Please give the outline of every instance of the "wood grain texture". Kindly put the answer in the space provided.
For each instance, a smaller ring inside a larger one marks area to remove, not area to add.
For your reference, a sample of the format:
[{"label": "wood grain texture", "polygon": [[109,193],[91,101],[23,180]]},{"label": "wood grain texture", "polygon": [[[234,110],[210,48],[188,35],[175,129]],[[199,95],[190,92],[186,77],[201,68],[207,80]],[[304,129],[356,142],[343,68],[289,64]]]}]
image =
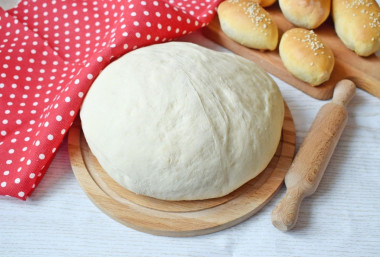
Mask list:
[{"label": "wood grain texture", "polygon": [[[379,98],[380,98],[380,58],[375,55],[367,57],[361,57],[357,55],[352,51],[345,47],[336,34],[334,29],[332,20],[328,19],[324,24],[315,30],[315,31],[326,45],[332,49],[335,57],[335,65],[329,80],[316,88],[294,77],[287,71],[282,62],[278,52],[278,48],[274,51],[261,51],[248,48],[241,45],[228,38],[223,32],[220,27],[217,15],[207,27],[203,28],[203,34],[210,39],[223,46],[235,53],[255,62],[267,71],[305,93],[317,99],[324,100],[329,99],[332,97],[335,84],[342,79],[350,79],[360,88]],[[280,39],[284,32],[294,27],[282,14],[277,3],[266,10],[271,14],[278,27]]]},{"label": "wood grain texture", "polygon": [[287,189],[285,196],[278,204],[272,212],[272,222],[274,226],[283,231],[287,231],[291,229],[295,226],[298,216],[300,205],[304,198],[313,194],[316,190],[332,155],[342,133],[347,121],[347,117],[346,104],[353,98],[355,91],[355,85],[350,80],[343,80],[338,83],[335,90],[332,102],[325,104],[319,111],[310,129],[297,154],[285,178],[285,182]]},{"label": "wood grain texture", "polygon": [[295,149],[295,130],[291,113],[285,104],[285,115],[281,140],[276,153],[266,169],[258,176],[227,196],[216,199],[193,201],[164,201],[135,194],[120,186],[106,174],[90,151],[81,130],[79,121],[69,131],[69,151],[70,159],[74,173],[81,186],[91,200],[107,215],[125,225],[141,231],[153,234],[169,236],[191,236],[212,233],[230,227],[243,221],[250,217],[265,205],[277,191],[281,185],[287,171],[293,158]]}]

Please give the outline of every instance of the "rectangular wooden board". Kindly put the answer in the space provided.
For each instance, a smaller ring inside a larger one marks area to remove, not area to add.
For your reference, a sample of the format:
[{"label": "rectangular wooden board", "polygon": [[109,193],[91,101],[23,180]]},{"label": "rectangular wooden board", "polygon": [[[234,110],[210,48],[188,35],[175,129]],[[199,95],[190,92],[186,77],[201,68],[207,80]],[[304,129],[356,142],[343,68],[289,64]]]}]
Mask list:
[{"label": "rectangular wooden board", "polygon": [[[274,51],[263,51],[247,48],[233,41],[224,34],[220,27],[217,14],[210,24],[202,30],[203,34],[208,38],[237,54],[253,61],[258,64],[268,72],[314,98],[322,100],[331,99],[335,85],[341,79],[350,79],[360,88],[379,98],[380,98],[380,58],[375,55],[367,57],[361,57],[356,54],[345,46],[337,36],[335,32],[333,23],[330,17],[322,26],[314,30],[321,38],[325,44],[331,48],[334,53],[335,59],[335,64],[334,69],[329,80],[320,86],[314,87],[296,78],[289,73],[284,66],[279,55],[278,48]],[[278,5],[277,3],[273,6],[265,9],[271,14],[279,29],[279,39],[284,32],[294,27],[283,15]]]}]

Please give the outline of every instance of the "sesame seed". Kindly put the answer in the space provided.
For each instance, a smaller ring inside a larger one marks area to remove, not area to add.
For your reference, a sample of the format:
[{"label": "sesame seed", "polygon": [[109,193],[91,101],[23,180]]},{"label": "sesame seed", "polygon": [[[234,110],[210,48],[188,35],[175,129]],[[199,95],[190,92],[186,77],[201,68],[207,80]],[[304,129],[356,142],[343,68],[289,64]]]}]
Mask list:
[{"label": "sesame seed", "polygon": [[[375,28],[380,27],[380,13],[377,13],[371,12],[367,9],[370,8],[373,4],[374,3],[368,0],[354,0],[352,1],[345,1],[345,8],[349,8],[353,9],[353,8],[357,9],[361,8],[360,13],[364,14],[365,15],[370,19],[369,23],[364,25],[363,27],[365,28],[368,26],[371,28]],[[355,16],[357,15],[353,14],[351,15]],[[377,18],[376,16],[377,14]]]},{"label": "sesame seed", "polygon": [[234,1],[238,1],[239,5],[239,6],[243,6],[243,9],[246,15],[250,18],[252,23],[257,27],[262,23],[263,23],[263,28],[266,29],[271,22],[270,16],[269,18],[266,14],[267,13],[262,12],[259,3],[255,2],[242,2],[242,3],[238,0],[231,0]]},{"label": "sesame seed", "polygon": [[309,33],[306,29],[304,32],[306,35],[302,38],[301,42],[302,42],[306,43],[306,47],[309,47],[310,45],[311,50],[315,52],[316,51],[319,49],[323,49],[324,47],[323,43],[319,40],[317,35],[315,34],[313,30],[309,31]]}]

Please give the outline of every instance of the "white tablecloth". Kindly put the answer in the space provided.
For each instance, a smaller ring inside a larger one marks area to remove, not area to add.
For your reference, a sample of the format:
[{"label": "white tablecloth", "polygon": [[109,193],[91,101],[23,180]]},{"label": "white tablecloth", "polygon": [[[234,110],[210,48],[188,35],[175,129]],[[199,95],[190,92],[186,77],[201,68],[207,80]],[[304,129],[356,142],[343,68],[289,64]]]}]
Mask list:
[{"label": "white tablecloth", "polygon": [[[380,99],[358,89],[356,95],[348,106],[349,118],[348,123],[317,191],[313,196],[304,200],[301,208],[297,225],[295,229],[287,233],[281,232],[272,226],[270,216],[275,205],[284,194],[284,186],[279,192],[261,211],[244,222],[226,230],[207,235],[187,238],[175,238],[155,236],[136,231],[120,224],[102,213],[87,197],[76,180],[71,169],[67,149],[67,140],[64,141],[47,173],[33,195],[25,203],[19,200],[0,197],[0,256],[219,256],[380,256]],[[313,99],[278,79],[275,78],[292,113],[295,122],[298,149],[320,107],[327,102]],[[182,39],[194,42],[216,50],[225,50],[206,39],[198,32]]]}]

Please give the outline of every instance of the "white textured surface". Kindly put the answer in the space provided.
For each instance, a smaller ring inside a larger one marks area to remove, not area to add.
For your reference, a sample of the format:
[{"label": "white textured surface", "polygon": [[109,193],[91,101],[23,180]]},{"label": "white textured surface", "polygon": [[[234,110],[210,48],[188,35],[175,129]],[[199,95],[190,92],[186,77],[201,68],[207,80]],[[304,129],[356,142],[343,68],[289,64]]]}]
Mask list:
[{"label": "white textured surface", "polygon": [[[313,196],[303,201],[296,229],[287,233],[280,232],[271,225],[270,215],[275,205],[284,193],[284,188],[258,213],[246,221],[229,229],[209,235],[187,238],[176,238],[160,237],[142,233],[121,225],[104,214],[92,204],[80,187],[71,170],[68,157],[66,140],[62,146],[43,180],[31,198],[24,202],[19,200],[0,198],[0,256],[219,256],[379,256],[380,250],[380,99],[358,89],[356,94],[349,106],[349,121],[317,191]],[[294,117],[297,135],[297,149],[304,138],[318,110],[325,102],[314,99],[276,79]],[[222,49],[204,38],[197,32],[185,39],[215,49]]]}]

